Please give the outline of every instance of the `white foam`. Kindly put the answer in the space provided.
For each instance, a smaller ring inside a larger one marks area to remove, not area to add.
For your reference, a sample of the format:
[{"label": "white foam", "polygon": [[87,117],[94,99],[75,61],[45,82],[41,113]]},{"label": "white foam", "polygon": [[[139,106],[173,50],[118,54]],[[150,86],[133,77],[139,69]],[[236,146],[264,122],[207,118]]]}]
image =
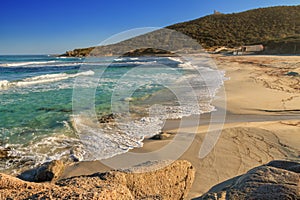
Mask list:
[{"label": "white foam", "polygon": [[[207,112],[212,112],[215,108],[209,104],[211,99],[215,94],[216,90],[222,82],[216,82],[213,78],[205,80],[198,74],[192,74],[180,77],[164,74],[153,74],[153,78],[145,74],[139,74],[129,79],[138,82],[144,83],[150,79],[154,81],[158,79],[169,80],[172,82],[176,81],[181,98],[181,105],[162,105],[157,108],[151,106],[150,108],[145,107],[137,108],[142,109],[141,113],[148,112],[149,110],[149,117],[133,118],[122,116],[122,113],[117,113],[114,124],[107,124],[103,127],[93,123],[92,120],[84,116],[74,116],[74,124],[84,148],[83,160],[99,160],[109,158],[126,152],[133,148],[138,148],[143,146],[143,139],[160,133],[165,121],[168,119],[178,119],[193,115],[198,115]],[[132,82],[122,82],[117,90],[123,91],[124,87],[131,87]],[[184,87],[186,80],[194,86],[194,91],[193,92]],[[200,103],[195,103],[205,98],[209,99]],[[203,88],[203,85],[208,88]],[[133,109],[134,110],[138,111],[138,109]],[[129,99],[124,99],[125,101]]]},{"label": "white foam", "polygon": [[9,85],[9,81],[5,80],[0,80],[0,89],[6,89]]},{"label": "white foam", "polygon": [[[69,160],[74,158],[78,159],[82,153],[81,151],[82,147],[78,138],[65,136],[64,134],[58,134],[50,136],[44,138],[40,138],[34,141],[30,142],[29,146],[22,144],[18,144],[6,145],[6,148],[10,148],[8,155],[13,158],[14,162],[11,162],[11,159],[2,160],[0,163],[0,170],[9,170],[13,173],[18,173],[25,168],[28,167],[32,168],[51,160]],[[74,152],[77,155],[73,155]]]},{"label": "white foam", "polygon": [[119,123],[116,125],[111,124],[103,128],[98,127],[96,124],[91,124],[91,121],[87,118],[79,115],[74,117],[75,126],[80,138],[80,140],[84,147],[84,153],[82,156],[82,160],[96,160],[109,158],[116,155],[124,153],[134,148],[139,148],[143,146],[142,142],[145,137],[152,136],[159,133],[161,129],[162,122],[159,118],[155,118],[145,117],[138,120],[134,120],[127,123],[123,122],[123,118],[116,119]]},{"label": "white foam", "polygon": [[57,62],[55,61],[39,61],[41,62],[36,61],[34,62],[21,62],[11,63],[7,63],[0,65],[0,66],[7,67],[17,67],[21,66],[34,65],[43,65]]},{"label": "white foam", "polygon": [[168,59],[179,63],[183,63],[183,60],[179,57],[168,57]]},{"label": "white foam", "polygon": [[[115,119],[116,123],[100,125],[91,123],[90,119],[82,115],[72,116],[75,123],[70,128],[67,123],[65,128],[69,130],[74,128],[81,140],[66,139],[62,142],[56,138],[50,137],[32,145],[34,150],[31,155],[37,156],[36,160],[43,161],[46,159],[56,159],[67,156],[68,152],[67,150],[72,144],[76,144],[77,150],[73,152],[75,157],[81,160],[88,160],[103,159],[127,152],[133,148],[138,148],[143,146],[143,139],[158,134],[161,130],[166,119],[179,119],[185,116],[196,115],[206,112],[209,112],[215,109],[210,103],[218,88],[223,84],[223,80],[216,79],[219,72],[204,66],[209,63],[200,62],[199,66],[194,62],[189,60],[185,61],[175,57],[168,58],[179,63],[179,66],[185,69],[194,69],[196,74],[185,74],[179,77],[168,73],[168,71],[157,74],[138,73],[128,77],[128,82],[124,81],[123,84],[117,84],[120,86],[119,91],[125,91],[121,87],[127,88],[134,87],[134,85],[145,85],[149,87],[162,79],[167,83],[171,83],[176,82],[176,86],[182,86],[187,82],[191,85],[194,93],[186,88],[182,88],[179,93],[183,98],[184,105],[162,105],[161,107],[150,109],[143,106],[142,114],[147,109],[149,109],[149,116],[131,119],[121,115]],[[0,81],[0,88],[5,88],[11,86],[23,86],[50,82],[54,82],[83,75],[94,75],[93,70],[75,74],[68,74],[64,73],[58,74],[50,74],[29,78],[16,82],[10,82],[6,80]],[[132,62],[111,63],[116,65],[137,64],[155,64],[156,61],[143,62],[135,58]],[[36,153],[36,149],[42,149],[43,144],[47,148],[52,146],[56,147],[48,153],[43,153]],[[102,78],[99,83],[103,84],[106,82],[114,82],[118,80]],[[195,106],[193,95],[196,95],[197,100],[202,102]],[[84,65],[100,65],[96,62],[90,63],[86,62]],[[125,100],[135,100],[129,97]],[[91,86],[86,81],[87,87]],[[201,75],[197,72],[204,72]],[[70,65],[70,63],[65,63],[65,65]],[[63,149],[58,152],[57,149]]]},{"label": "white foam", "polygon": [[0,81],[0,87],[1,89],[5,89],[9,87],[21,87],[31,85],[48,83],[53,82],[55,82],[68,79],[70,78],[74,78],[80,76],[89,76],[94,75],[94,71],[90,70],[89,71],[73,74],[60,73],[58,74],[50,74],[42,75],[34,77],[24,79],[20,81],[16,81],[10,82],[6,80],[2,81]]},{"label": "white foam", "polygon": [[115,58],[114,61],[123,61],[125,59],[123,58]]}]

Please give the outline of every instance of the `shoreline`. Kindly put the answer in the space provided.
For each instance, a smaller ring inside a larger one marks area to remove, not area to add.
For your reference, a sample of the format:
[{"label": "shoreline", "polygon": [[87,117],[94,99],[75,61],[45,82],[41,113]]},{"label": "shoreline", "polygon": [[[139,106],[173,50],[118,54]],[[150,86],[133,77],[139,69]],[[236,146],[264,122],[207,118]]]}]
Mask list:
[{"label": "shoreline", "polygon": [[[300,139],[297,138],[297,134],[300,130],[300,112],[296,109],[300,107],[300,101],[290,100],[288,103],[281,100],[287,99],[291,96],[298,96],[299,91],[286,91],[290,88],[289,84],[285,84],[281,90],[268,87],[258,80],[257,78],[273,84],[274,77],[280,78],[283,74],[278,74],[274,76],[268,74],[269,70],[272,70],[272,61],[269,67],[266,67],[266,62],[275,58],[269,55],[267,59],[262,56],[240,56],[236,57],[214,56],[213,57],[218,67],[226,72],[226,76],[231,78],[224,83],[227,97],[226,118],[222,133],[215,147],[211,153],[203,159],[198,158],[199,149],[207,130],[210,114],[204,114],[201,117],[196,136],[192,144],[189,148],[180,158],[190,161],[196,169],[196,178],[192,189],[188,198],[193,198],[201,195],[215,185],[225,180],[241,174],[254,167],[275,159],[298,159]],[[61,178],[89,174],[96,172],[103,172],[110,169],[101,163],[101,161],[91,161],[89,162],[81,162],[68,166]],[[172,138],[163,140],[154,140],[146,139],[142,148],[131,150],[137,153],[142,153],[154,151],[166,145]],[[298,68],[297,56],[293,56],[294,60],[289,57],[276,55],[275,64],[279,62],[286,62],[291,63],[291,71]],[[169,120],[165,125],[163,131],[169,133],[177,133],[179,120]],[[219,106],[218,101],[212,102],[219,110],[224,108]],[[181,129],[188,133],[191,127],[188,126]],[[192,115],[191,119],[198,120],[200,119]],[[264,149],[269,149],[269,153],[264,152]],[[261,143],[262,147],[256,145],[256,143]],[[284,77],[284,79],[290,79],[293,77]]]}]

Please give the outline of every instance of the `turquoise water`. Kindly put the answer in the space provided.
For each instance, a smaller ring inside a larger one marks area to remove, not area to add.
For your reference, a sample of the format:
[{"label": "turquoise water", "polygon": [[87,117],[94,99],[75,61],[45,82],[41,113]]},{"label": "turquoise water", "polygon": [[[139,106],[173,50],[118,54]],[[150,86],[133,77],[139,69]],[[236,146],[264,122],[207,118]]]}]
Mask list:
[{"label": "turquoise water", "polygon": [[[65,141],[67,137],[76,138],[76,133],[72,124],[72,99],[73,87],[75,79],[80,76],[91,76],[95,70],[107,67],[104,73],[101,77],[96,91],[95,100],[95,108],[98,116],[111,113],[111,96],[117,82],[124,74],[138,65],[147,63],[151,64],[160,63],[168,64],[169,66],[176,67],[177,63],[166,58],[137,58],[133,59],[95,58],[86,59],[74,58],[61,58],[42,55],[40,56],[0,56],[0,123],[1,145],[5,147],[9,146],[14,148],[16,154],[33,156],[40,151],[36,146],[30,153],[25,149],[29,149],[34,144],[43,144],[44,140],[53,136],[57,137],[61,135],[66,136]],[[160,85],[150,84],[146,84],[134,92],[133,97],[137,99],[144,97],[160,89]],[[53,155],[46,155],[42,159],[51,159]],[[82,83],[83,87],[89,88],[88,83]],[[83,70],[78,74],[79,69]],[[106,66],[109,62],[109,67]]]},{"label": "turquoise water", "polygon": [[[141,147],[143,138],[158,133],[163,126],[162,121],[167,117],[174,118],[192,114],[198,114],[202,112],[200,108],[187,107],[185,114],[178,110],[178,98],[163,85],[179,81],[179,86],[188,80],[199,97],[198,101],[203,101],[202,107],[207,106],[208,111],[212,110],[209,104],[212,94],[208,94],[207,87],[211,87],[214,91],[221,83],[213,79],[202,80],[193,70],[182,67],[183,63],[175,59],[146,57],[136,58],[115,58],[111,57],[99,58],[62,58],[45,55],[36,55],[34,56],[0,56],[0,145],[4,148],[9,148],[11,158],[0,161],[0,170],[15,169],[27,164],[33,166],[39,163],[54,159],[69,159],[90,160],[107,158],[127,151],[132,148]],[[74,84],[78,80],[76,90],[82,91],[81,99],[93,98],[94,107],[98,120],[103,116],[111,113],[118,114],[121,126],[117,126],[112,123],[92,127],[86,116],[73,112]],[[155,104],[160,104],[166,107],[169,114],[164,113],[155,117],[150,117],[149,110]],[[125,122],[118,110],[111,110],[114,103],[120,108],[129,102],[130,106],[131,118],[125,117]],[[91,89],[95,76],[97,80],[97,85],[94,97],[85,96],[83,91]],[[203,66],[201,70],[206,77],[213,77],[213,70]],[[96,72],[103,71],[100,77]],[[126,96],[131,98],[123,98],[124,92]],[[161,98],[157,98],[159,94],[163,94]],[[184,94],[184,87],[180,93]],[[127,90],[133,94],[127,94]],[[114,97],[118,100],[113,102]]]}]

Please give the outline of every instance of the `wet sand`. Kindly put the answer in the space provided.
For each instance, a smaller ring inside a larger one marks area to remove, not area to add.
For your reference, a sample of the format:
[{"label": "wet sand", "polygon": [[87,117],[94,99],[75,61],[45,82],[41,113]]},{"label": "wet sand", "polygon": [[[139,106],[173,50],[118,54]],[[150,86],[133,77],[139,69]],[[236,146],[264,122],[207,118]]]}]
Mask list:
[{"label": "wet sand", "polygon": [[[190,193],[189,199],[199,196],[218,183],[239,175],[254,167],[268,162],[275,159],[294,160],[299,160],[300,150],[300,77],[288,76],[287,72],[300,72],[300,56],[213,56],[214,59],[219,69],[226,71],[226,77],[230,78],[225,83],[226,107],[217,99],[212,103],[218,108],[214,115],[220,117],[215,117],[211,118],[211,114],[207,114],[189,117],[184,125],[180,126],[180,120],[169,120],[165,125],[163,131],[171,134],[171,137],[164,140],[157,140],[145,139],[143,148],[131,150],[132,152],[139,153],[143,153],[152,152],[160,149],[171,142],[173,138],[176,134],[190,134],[195,132],[195,137],[193,142],[180,158],[190,161],[196,169],[196,178],[192,189]],[[89,174],[101,171],[107,171],[109,168],[105,166],[99,161],[92,162],[79,162],[68,167],[62,177],[67,177],[85,174]],[[220,135],[215,146],[205,158],[199,158],[199,154],[200,148],[206,135],[209,135],[209,124],[218,124],[220,129]],[[225,121],[222,120],[225,112]],[[197,127],[193,126],[198,123]]]}]

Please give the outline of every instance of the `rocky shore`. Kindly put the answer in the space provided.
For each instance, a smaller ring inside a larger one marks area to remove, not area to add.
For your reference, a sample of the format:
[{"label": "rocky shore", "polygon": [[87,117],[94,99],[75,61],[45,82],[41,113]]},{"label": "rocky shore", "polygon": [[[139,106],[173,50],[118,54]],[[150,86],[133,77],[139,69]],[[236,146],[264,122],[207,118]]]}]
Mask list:
[{"label": "rocky shore", "polygon": [[245,174],[239,176],[228,180],[217,185],[210,189],[207,193],[200,197],[193,200],[223,200],[228,199],[232,200],[261,199],[300,199],[300,164],[295,162],[281,161],[273,161],[269,163],[252,169]]},{"label": "rocky shore", "polygon": [[[5,199],[105,199],[115,200],[124,199],[132,200],[137,199],[158,200],[162,199],[169,200],[179,200],[186,199],[195,177],[195,169],[189,161],[180,160],[174,162],[168,166],[160,169],[163,161],[147,163],[136,168],[128,170],[109,171],[102,173],[98,172],[90,175],[77,176],[58,180],[54,176],[51,182],[50,179],[43,179],[44,183],[27,182],[5,174],[0,174],[0,198]],[[230,199],[235,200],[258,199],[300,199],[300,164],[296,162],[284,161],[276,160],[264,165],[256,167],[244,174],[225,181],[214,186],[206,193],[199,197],[192,200],[221,200]],[[52,169],[49,168],[38,171],[36,175],[45,176],[45,174],[57,174],[61,169],[61,163],[57,161],[52,163]],[[41,179],[37,180],[31,180],[41,182]]]},{"label": "rocky shore", "polygon": [[[213,103],[219,110],[226,109],[226,119],[220,136],[212,151],[203,159],[199,159],[199,150],[208,131],[209,124],[211,119],[209,114],[201,116],[201,120],[194,141],[184,154],[172,164],[156,171],[138,173],[128,170],[109,171],[100,161],[78,162],[66,166],[58,161],[54,164],[48,163],[35,170],[22,173],[19,177],[23,180],[4,174],[0,174],[0,199],[171,199],[291,199],[300,199],[299,176],[300,134],[299,107],[299,80],[299,56],[213,56],[214,60],[221,70],[225,70],[229,80],[225,81],[225,88],[227,99],[227,107],[221,107],[217,98]],[[146,140],[142,148],[131,150],[136,153],[152,152],[167,145],[178,132],[189,134],[196,129],[188,126],[179,128],[181,120],[172,120],[167,123],[162,133]],[[99,120],[102,124],[114,120],[113,116],[109,115]],[[152,162],[142,166],[146,169],[160,164]],[[3,149],[2,157],[10,156],[7,149]],[[188,120],[200,120],[197,116]]]},{"label": "rocky shore", "polygon": [[173,163],[165,168],[159,169],[163,163],[159,162],[147,163],[133,170],[127,170],[111,171],[103,173],[95,173],[90,175],[73,177],[52,182],[40,183],[27,182],[11,176],[3,174],[0,174],[0,199],[84,199],[113,199],[117,200],[122,199],[126,199],[130,200],[137,199],[183,199],[186,197],[193,182],[195,170],[189,162],[181,160]]}]

